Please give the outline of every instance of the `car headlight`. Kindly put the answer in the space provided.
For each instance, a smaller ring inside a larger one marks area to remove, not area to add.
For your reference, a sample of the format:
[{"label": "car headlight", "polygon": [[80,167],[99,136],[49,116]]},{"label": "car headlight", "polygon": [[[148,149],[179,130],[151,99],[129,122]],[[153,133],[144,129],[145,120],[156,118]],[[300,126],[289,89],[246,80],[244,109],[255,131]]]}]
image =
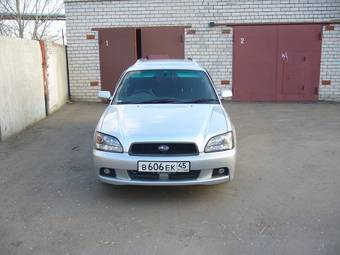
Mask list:
[{"label": "car headlight", "polygon": [[104,151],[121,153],[123,152],[123,148],[118,139],[112,136],[107,135],[102,133],[96,132],[95,137],[95,147],[96,149]]},{"label": "car headlight", "polygon": [[227,132],[229,133],[226,133],[212,137],[208,142],[205,147],[205,152],[207,153],[211,152],[215,152],[233,149],[234,145],[233,137],[233,133],[231,132]]}]

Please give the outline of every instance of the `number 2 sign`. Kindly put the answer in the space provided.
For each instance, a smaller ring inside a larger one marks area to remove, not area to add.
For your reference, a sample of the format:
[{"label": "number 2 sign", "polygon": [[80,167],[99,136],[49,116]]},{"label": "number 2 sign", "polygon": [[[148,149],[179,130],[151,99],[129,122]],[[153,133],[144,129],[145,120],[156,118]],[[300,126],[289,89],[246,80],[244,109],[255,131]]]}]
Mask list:
[{"label": "number 2 sign", "polygon": [[246,38],[242,37],[240,39],[240,44],[245,44],[245,39]]}]

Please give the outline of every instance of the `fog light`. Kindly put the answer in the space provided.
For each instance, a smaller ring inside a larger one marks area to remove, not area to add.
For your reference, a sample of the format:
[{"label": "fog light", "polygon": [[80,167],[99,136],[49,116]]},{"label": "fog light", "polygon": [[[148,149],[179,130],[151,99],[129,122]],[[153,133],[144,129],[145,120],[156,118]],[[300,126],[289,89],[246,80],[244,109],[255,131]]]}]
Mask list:
[{"label": "fog light", "polygon": [[215,177],[228,176],[229,174],[229,169],[227,168],[217,168],[213,169],[213,171],[212,176]]},{"label": "fog light", "polygon": [[106,168],[101,168],[100,171],[100,175],[103,176],[115,177],[116,175],[115,171],[114,169]]},{"label": "fog light", "polygon": [[224,168],[220,168],[219,170],[218,168],[218,174],[222,175],[223,173],[224,175],[225,169]]}]

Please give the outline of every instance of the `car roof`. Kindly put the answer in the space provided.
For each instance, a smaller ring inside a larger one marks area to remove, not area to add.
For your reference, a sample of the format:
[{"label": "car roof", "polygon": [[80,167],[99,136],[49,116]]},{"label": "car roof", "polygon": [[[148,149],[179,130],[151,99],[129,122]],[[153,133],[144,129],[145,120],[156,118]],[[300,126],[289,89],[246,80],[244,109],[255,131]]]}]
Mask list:
[{"label": "car roof", "polygon": [[196,62],[192,60],[168,59],[158,60],[154,60],[140,59],[133,65],[127,69],[127,71],[131,71],[152,70],[190,70],[205,71],[205,69]]}]

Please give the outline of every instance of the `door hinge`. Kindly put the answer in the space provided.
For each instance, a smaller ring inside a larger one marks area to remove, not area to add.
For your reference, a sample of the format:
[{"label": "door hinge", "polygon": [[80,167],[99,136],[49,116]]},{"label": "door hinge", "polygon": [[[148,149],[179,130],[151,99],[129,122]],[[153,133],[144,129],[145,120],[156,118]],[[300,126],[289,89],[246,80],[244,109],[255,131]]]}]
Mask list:
[{"label": "door hinge", "polygon": [[319,89],[317,86],[314,91],[314,94],[317,95],[318,95]]},{"label": "door hinge", "polygon": [[323,32],[321,32],[323,31],[319,32],[319,40],[322,40],[323,36]]}]

